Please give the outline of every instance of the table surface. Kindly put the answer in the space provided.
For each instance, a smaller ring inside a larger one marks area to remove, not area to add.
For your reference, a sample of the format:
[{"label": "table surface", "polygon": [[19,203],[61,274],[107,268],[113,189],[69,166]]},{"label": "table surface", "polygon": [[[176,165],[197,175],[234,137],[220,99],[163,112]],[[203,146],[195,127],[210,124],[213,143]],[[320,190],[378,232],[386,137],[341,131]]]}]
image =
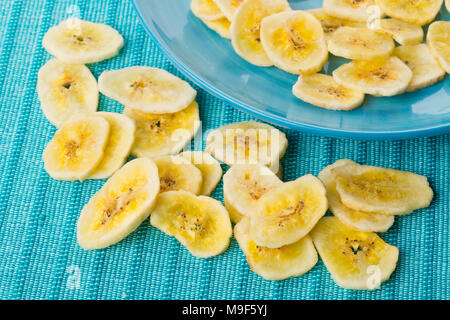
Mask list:
[{"label": "table surface", "polygon": [[[118,57],[89,66],[96,77],[104,70],[136,65],[145,65],[163,68],[177,75],[182,76],[165,58],[146,34],[128,0],[67,1],[43,0],[8,0],[0,3],[0,151],[0,299],[450,299],[449,286],[450,143],[450,135],[399,141],[375,141],[340,139],[310,135],[283,129],[289,140],[289,148],[283,160],[286,181],[310,173],[317,175],[323,167],[341,158],[348,158],[363,163],[411,171],[427,176],[435,192],[435,197],[430,207],[397,219],[393,227],[381,236],[389,243],[400,247],[398,267],[388,281],[375,291],[355,291],[342,289],[335,284],[321,261],[304,276],[277,282],[267,281],[250,271],[243,255],[234,238],[225,254],[209,259],[199,259],[192,256],[174,239],[151,227],[147,220],[132,234],[117,245],[99,251],[83,251],[76,242],[76,221],[83,206],[105,181],[65,182],[52,180],[44,170],[40,154],[56,130],[43,116],[35,87],[38,69],[51,57],[41,46],[41,40],[48,29],[62,20],[75,15],[87,20],[105,23],[117,29],[125,37],[126,45]],[[252,118],[194,86],[198,91],[198,100],[204,131],[232,122],[247,120]],[[101,95],[99,110],[121,112],[123,106]],[[222,187],[220,183],[213,196],[222,201]]]}]

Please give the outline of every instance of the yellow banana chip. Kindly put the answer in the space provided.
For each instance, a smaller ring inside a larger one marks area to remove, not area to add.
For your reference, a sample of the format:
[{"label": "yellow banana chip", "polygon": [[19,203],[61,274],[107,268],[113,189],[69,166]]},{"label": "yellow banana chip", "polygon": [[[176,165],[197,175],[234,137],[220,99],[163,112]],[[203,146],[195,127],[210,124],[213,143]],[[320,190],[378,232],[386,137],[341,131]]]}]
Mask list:
[{"label": "yellow banana chip", "polygon": [[442,68],[448,73],[450,73],[450,21],[437,21],[432,23],[429,27],[427,37],[427,43],[430,48],[433,55],[438,61]]},{"label": "yellow banana chip", "polygon": [[234,229],[234,234],[252,270],[267,280],[281,280],[302,275],[314,267],[318,260],[317,253],[312,242],[311,238],[307,236],[292,244],[277,248],[270,248],[259,246],[250,238],[249,234],[250,222],[248,216],[237,224]]},{"label": "yellow banana chip", "polygon": [[90,179],[105,179],[109,177],[123,165],[130,153],[135,137],[135,131],[136,127],[133,120],[121,114],[109,112],[98,112],[94,114],[103,118],[108,121],[110,128],[110,132],[106,148],[105,149],[103,158],[101,162],[89,176]]},{"label": "yellow banana chip", "polygon": [[161,194],[158,198],[156,206],[151,214],[151,224],[165,233],[176,238],[182,244],[196,257],[205,258],[217,255],[225,251],[229,244],[232,233],[231,224],[226,210],[220,202],[211,198],[203,196],[195,196],[194,194],[184,191],[171,191]]},{"label": "yellow banana chip", "polygon": [[242,58],[255,65],[262,66],[271,66],[273,63],[267,55],[261,43],[261,34],[260,36],[261,23],[264,18],[273,14],[288,10],[290,10],[289,3],[285,0],[273,0],[269,1],[261,0],[246,0],[240,5],[232,19],[230,32],[233,46],[237,54],[239,54]]},{"label": "yellow banana chip", "polygon": [[136,125],[136,134],[135,141],[131,153],[138,157],[149,157],[151,158],[161,156],[177,154],[186,146],[195,135],[200,127],[199,109],[198,104],[194,101],[190,106],[176,113],[158,114],[153,114],[141,112],[130,108],[125,107],[123,113],[135,121]]},{"label": "yellow banana chip", "polygon": [[260,32],[261,42],[267,54],[276,67],[294,74],[305,74],[317,72],[321,69],[327,60],[328,56],[328,52],[322,27],[319,21],[310,12],[297,10],[277,13],[263,19]]},{"label": "yellow banana chip", "polygon": [[149,215],[153,207],[159,191],[159,186],[158,169],[152,160],[144,158],[140,158],[129,162],[114,174],[96,194],[91,199],[84,207],[78,220],[77,227],[77,238],[79,245],[85,249],[101,249],[112,245],[122,240],[137,228]]},{"label": "yellow banana chip", "polygon": [[352,228],[360,231],[373,232],[385,232],[394,224],[394,217],[382,214],[383,213],[367,212],[358,210],[354,210],[345,206],[342,202],[338,193],[336,190],[336,176],[332,169],[349,164],[356,164],[352,161],[347,159],[341,159],[323,169],[319,174],[319,178],[323,183],[327,191],[327,195],[330,211],[343,223]]},{"label": "yellow banana chip", "polygon": [[336,176],[336,189],[344,205],[355,210],[382,213],[388,215],[403,215],[408,214],[417,209],[429,206],[433,196],[433,192],[429,185],[426,177],[418,175],[414,173],[365,165],[351,164],[334,168],[333,171]]},{"label": "yellow banana chip", "polygon": [[201,171],[188,160],[180,156],[166,156],[162,157],[153,158],[158,168],[158,172],[160,179],[160,191],[161,193],[169,191],[184,190],[196,194],[200,194],[203,182]]},{"label": "yellow banana chip", "polygon": [[222,176],[222,169],[218,161],[206,152],[198,151],[186,151],[180,154],[180,156],[188,160],[197,167],[200,171],[202,175],[203,180],[201,189],[200,194],[202,195],[209,196],[213,192],[220,180]]},{"label": "yellow banana chip", "polygon": [[335,217],[324,217],[317,224],[311,233],[314,244],[320,256],[335,282],[340,286],[347,289],[372,290],[377,289],[382,283],[388,279],[396,267],[399,251],[397,247],[387,244],[378,236],[375,233],[356,231],[344,225]]},{"label": "yellow banana chip", "polygon": [[254,213],[250,215],[250,236],[258,245],[272,248],[276,248],[293,243],[301,239],[307,235],[321,217],[326,213],[328,206],[325,189],[320,180],[311,175],[306,175],[294,181],[284,183],[270,190],[259,199],[257,207]]},{"label": "yellow banana chip", "polygon": [[85,180],[95,169],[102,160],[107,143],[110,131],[110,126],[108,122],[101,117],[95,116],[86,116],[76,120],[72,120],[65,123],[55,134],[53,138],[46,147],[43,153],[44,167],[51,177],[58,180]]},{"label": "yellow banana chip", "polygon": [[232,222],[236,223],[244,216],[250,216],[256,209],[258,201],[265,193],[277,186],[282,184],[282,182],[271,170],[264,166],[259,164],[238,164],[231,167],[225,174],[223,178],[223,188],[224,200],[226,207],[229,211]]},{"label": "yellow banana chip", "polygon": [[380,7],[381,11],[394,18],[413,24],[419,25],[421,26],[433,21],[442,6],[443,0],[394,0],[396,1],[388,0],[375,0],[375,3]]}]

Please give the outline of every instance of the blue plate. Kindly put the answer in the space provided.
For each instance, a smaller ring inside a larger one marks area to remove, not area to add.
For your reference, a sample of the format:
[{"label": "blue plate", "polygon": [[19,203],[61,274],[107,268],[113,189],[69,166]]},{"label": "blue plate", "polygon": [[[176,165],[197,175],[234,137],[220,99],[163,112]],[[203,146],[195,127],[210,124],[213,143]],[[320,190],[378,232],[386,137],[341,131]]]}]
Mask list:
[{"label": "blue plate", "polygon": [[[331,111],[315,107],[294,97],[291,90],[298,77],[275,68],[264,68],[251,65],[237,55],[232,48],[230,41],[222,38],[208,28],[189,11],[189,0],[133,0],[136,10],[146,29],[168,58],[189,78],[207,91],[245,111],[263,120],[286,127],[312,133],[338,137],[397,139],[440,134],[450,132],[450,77],[430,87],[414,92],[391,97],[380,98],[367,96],[363,106],[353,111]],[[322,0],[295,0],[289,1],[293,9],[308,9],[322,6]],[[329,74],[345,60],[330,56],[329,62],[325,65],[323,72]],[[450,19],[447,11],[443,8],[437,19]]]}]

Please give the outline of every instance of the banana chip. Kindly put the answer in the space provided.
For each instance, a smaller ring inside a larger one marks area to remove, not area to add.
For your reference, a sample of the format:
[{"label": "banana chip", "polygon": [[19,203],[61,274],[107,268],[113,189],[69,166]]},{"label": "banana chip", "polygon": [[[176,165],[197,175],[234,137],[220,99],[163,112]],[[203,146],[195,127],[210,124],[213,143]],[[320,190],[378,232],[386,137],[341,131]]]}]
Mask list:
[{"label": "banana chip", "polygon": [[301,75],[292,90],[293,94],[300,99],[306,102],[319,107],[332,110],[353,110],[362,104],[364,100],[364,95],[362,92],[344,86],[338,83],[330,76],[323,74]]},{"label": "banana chip", "polygon": [[422,26],[434,20],[440,9],[444,0],[398,0],[394,1],[390,0],[375,0],[375,3],[380,7],[381,11],[392,17],[409,23],[418,25]]},{"label": "banana chip", "polygon": [[219,201],[203,196],[196,196],[191,193],[183,191],[170,191],[162,194],[158,197],[156,206],[151,214],[151,224],[168,235],[173,236],[195,256],[201,258],[205,258],[215,256],[221,253],[227,249],[232,233],[231,224],[226,210]]},{"label": "banana chip", "polygon": [[260,34],[261,42],[266,53],[275,66],[281,69],[294,74],[303,74],[316,72],[320,70],[328,59],[328,52],[321,24],[312,14],[306,11],[287,11],[271,15],[263,19],[261,25],[261,30]]},{"label": "banana chip", "polygon": [[83,65],[66,64],[56,59],[51,59],[39,70],[38,77],[37,88],[42,110],[49,121],[58,128],[65,122],[79,116],[81,114],[88,114],[96,111],[98,104],[98,96],[97,81],[87,67]]},{"label": "banana chip", "polygon": [[323,9],[328,15],[343,19],[355,20],[364,22],[368,20],[371,16],[371,12],[369,8],[375,4],[373,0],[323,0]]},{"label": "banana chip", "polygon": [[281,163],[278,165],[278,169],[275,174],[276,174],[277,177],[281,180],[283,180],[284,174],[284,169]]},{"label": "banana chip", "polygon": [[383,31],[391,35],[399,44],[404,45],[411,45],[421,43],[424,35],[422,27],[418,25],[412,24],[396,19],[380,19],[378,25],[378,29]]},{"label": "banana chip", "polygon": [[224,14],[230,21],[233,19],[234,15],[239,7],[244,1],[245,0],[214,0],[214,1]]},{"label": "banana chip", "polygon": [[250,238],[249,234],[250,222],[247,216],[234,227],[234,235],[246,257],[251,269],[266,280],[281,280],[302,275],[314,267],[318,260],[317,253],[310,237],[306,236],[295,243],[278,248],[270,248],[259,246]]},{"label": "banana chip", "polygon": [[438,61],[442,68],[448,73],[450,73],[450,21],[437,21],[432,23],[429,27],[427,37],[427,43],[430,48],[433,55]]},{"label": "banana chip", "polygon": [[235,223],[239,222],[243,216],[250,216],[256,209],[258,201],[265,193],[277,186],[282,184],[282,182],[271,170],[264,166],[257,164],[239,164],[231,167],[225,174],[223,178],[223,192],[225,205],[230,214],[231,221]]},{"label": "banana chip", "polygon": [[347,19],[343,19],[328,15],[323,8],[318,8],[316,9],[311,9],[307,11],[312,14],[320,21],[324,34],[326,41],[328,41],[332,34],[339,28],[344,26],[355,27],[359,27],[364,28],[367,24],[364,22],[356,21]]},{"label": "banana chip", "polygon": [[273,0],[269,1],[261,0],[245,0],[239,7],[232,19],[230,32],[231,34],[232,44],[237,54],[239,54],[242,58],[255,65],[262,66],[272,66],[273,64],[269,57],[267,55],[261,43],[261,34],[260,36],[261,23],[264,18],[273,14],[288,10],[290,10],[290,6],[286,0]]},{"label": "banana chip", "polygon": [[240,164],[262,164],[270,167],[273,171],[278,172],[279,166],[279,160],[285,153],[287,146],[287,140],[285,134],[270,125],[254,121],[248,121],[229,124],[221,127],[209,133],[207,137],[206,146],[206,151],[216,158],[229,165]]},{"label": "banana chip", "polygon": [[374,233],[357,231],[350,228],[341,223],[336,217],[324,217],[317,223],[316,227],[312,230],[311,234],[315,247],[336,284],[346,289],[373,290],[378,288],[382,283],[388,279],[396,267],[399,251],[397,247],[385,243],[379,236]]},{"label": "banana chip", "polygon": [[151,158],[159,156],[171,155],[179,153],[190,141],[195,135],[200,127],[199,109],[198,104],[194,101],[190,106],[176,113],[160,114],[154,114],[146,113],[125,107],[123,113],[135,121],[136,125],[136,138],[131,153],[138,157],[147,157]]},{"label": "banana chip", "polygon": [[83,181],[91,174],[102,160],[107,143],[110,131],[110,126],[108,122],[101,117],[95,116],[87,116],[79,119],[66,122],[55,134],[53,138],[46,147],[43,153],[44,168],[53,179],[70,181],[77,180]]},{"label": "banana chip", "polygon": [[344,205],[355,210],[370,212],[382,213],[386,215],[403,215],[411,213],[414,210],[429,206],[433,196],[433,192],[429,185],[426,177],[415,174],[414,173],[365,165],[351,164],[334,168],[333,171],[336,175],[336,189]]},{"label": "banana chip", "polygon": [[417,44],[415,45],[407,45],[396,47],[393,54],[400,59],[412,70],[413,76],[406,90],[409,92],[430,86],[445,78],[445,72],[433,56],[430,49],[424,44]]},{"label": "banana chip", "polygon": [[48,52],[64,62],[70,64],[85,64],[98,62],[116,56],[123,46],[124,42],[123,37],[115,30],[107,25],[95,23],[74,18],[71,18],[62,22],[57,26],[50,28],[43,38],[43,46]]},{"label": "banana chip", "polygon": [[368,29],[343,26],[333,33],[328,42],[328,49],[332,54],[349,59],[362,60],[368,60],[380,58],[385,58],[390,56],[395,46],[392,37],[383,32]]},{"label": "banana chip", "polygon": [[209,196],[213,192],[220,180],[222,176],[222,169],[219,162],[215,159],[208,153],[200,151],[186,151],[180,154],[180,156],[188,160],[197,167],[200,171],[202,175],[202,186],[200,191],[200,195]]},{"label": "banana chip", "polygon": [[220,19],[208,21],[209,20],[202,20],[203,22],[206,26],[214,31],[222,37],[227,39],[231,39],[230,32],[230,28],[231,22],[226,18],[220,18]]},{"label": "banana chip", "polygon": [[323,183],[326,189],[330,211],[343,223],[349,227],[360,231],[373,232],[385,232],[394,224],[394,216],[390,216],[378,213],[354,210],[345,206],[342,202],[339,195],[336,190],[336,176],[332,169],[349,164],[356,164],[352,161],[347,159],[341,159],[323,169],[319,174],[319,178]]},{"label": "banana chip", "polygon": [[157,166],[160,179],[160,191],[161,193],[169,191],[185,190],[194,194],[200,194],[203,182],[201,171],[188,160],[180,156],[165,156],[161,157],[153,158]]},{"label": "banana chip", "polygon": [[385,59],[354,61],[342,65],[333,72],[333,78],[340,84],[359,91],[376,96],[391,96],[405,92],[412,78],[413,74],[408,66],[395,56]]},{"label": "banana chip", "polygon": [[328,206],[325,189],[320,180],[311,175],[306,175],[294,181],[288,182],[275,187],[267,192],[259,199],[257,207],[255,211],[250,217],[250,236],[258,245],[273,248],[278,248],[282,246],[291,244],[301,239],[307,235],[321,217],[326,213]]},{"label": "banana chip", "polygon": [[220,9],[213,0],[191,0],[191,9],[194,15],[204,20],[211,21],[219,19],[224,17],[224,15]]},{"label": "banana chip", "polygon": [[110,128],[110,132],[106,148],[105,149],[103,158],[101,162],[89,176],[90,179],[105,179],[109,177],[123,165],[130,153],[135,137],[135,129],[136,129],[134,121],[124,115],[110,112],[97,112],[95,115],[103,118],[108,121]]},{"label": "banana chip", "polygon": [[141,158],[132,161],[128,163],[114,174],[106,183],[91,199],[85,206],[82,211],[77,224],[77,239],[80,246],[86,250],[104,248],[112,245],[122,240],[137,228],[149,215],[155,203],[159,190],[159,186],[158,169],[151,159]]},{"label": "banana chip", "polygon": [[168,72],[162,69],[142,66],[137,66],[111,71],[104,71],[100,76],[98,80],[98,84],[100,92],[112,99],[130,108],[147,113],[159,114],[174,113],[182,110],[191,105],[196,96],[196,92],[187,82],[182,80]]},{"label": "banana chip", "polygon": [[235,209],[224,193],[224,203],[227,210],[229,214],[230,220],[233,224],[236,224],[242,220],[245,216],[246,215],[244,215]]}]

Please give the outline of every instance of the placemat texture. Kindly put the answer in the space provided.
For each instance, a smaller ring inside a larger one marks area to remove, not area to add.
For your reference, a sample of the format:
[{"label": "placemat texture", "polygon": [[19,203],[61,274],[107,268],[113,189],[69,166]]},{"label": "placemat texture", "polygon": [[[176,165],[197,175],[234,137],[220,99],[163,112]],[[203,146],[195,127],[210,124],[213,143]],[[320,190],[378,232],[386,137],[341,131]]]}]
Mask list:
[{"label": "placemat texture", "polygon": [[[123,34],[126,44],[118,57],[89,66],[97,78],[103,70],[136,65],[160,67],[181,76],[149,38],[140,24],[129,0],[67,1],[45,0],[9,0],[0,2],[0,152],[0,298],[5,299],[449,299],[449,227],[450,135],[403,141],[366,141],[320,137],[282,129],[289,138],[289,148],[283,160],[286,181],[310,173],[317,175],[323,167],[341,158],[349,158],[362,163],[412,171],[427,176],[436,194],[432,205],[409,216],[396,219],[394,226],[382,236],[387,242],[400,247],[399,263],[390,280],[373,292],[344,290],[335,285],[322,262],[302,277],[276,282],[265,281],[250,270],[235,240],[224,254],[210,259],[199,259],[192,256],[174,239],[151,227],[147,221],[121,243],[107,249],[90,252],[82,250],[76,243],[76,221],[83,206],[105,181],[65,182],[52,180],[43,169],[42,151],[56,130],[41,112],[36,90],[37,71],[50,57],[41,46],[42,37],[50,27],[71,16],[108,24]],[[204,131],[229,123],[252,118],[197,88]],[[99,110],[122,112],[122,106],[101,95]],[[222,184],[212,196],[222,201]]]}]

